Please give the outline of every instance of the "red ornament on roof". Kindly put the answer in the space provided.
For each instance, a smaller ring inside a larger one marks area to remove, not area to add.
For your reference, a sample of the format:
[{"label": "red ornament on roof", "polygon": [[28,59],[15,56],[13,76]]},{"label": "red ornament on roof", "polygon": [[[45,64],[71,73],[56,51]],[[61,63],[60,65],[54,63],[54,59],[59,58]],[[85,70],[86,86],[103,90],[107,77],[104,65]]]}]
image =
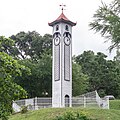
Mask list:
[{"label": "red ornament on roof", "polygon": [[77,24],[71,21],[64,15],[63,10],[61,14],[55,21],[54,21],[50,23],[48,23],[50,27],[51,26],[52,26],[61,22],[69,24],[72,26],[75,26]]}]

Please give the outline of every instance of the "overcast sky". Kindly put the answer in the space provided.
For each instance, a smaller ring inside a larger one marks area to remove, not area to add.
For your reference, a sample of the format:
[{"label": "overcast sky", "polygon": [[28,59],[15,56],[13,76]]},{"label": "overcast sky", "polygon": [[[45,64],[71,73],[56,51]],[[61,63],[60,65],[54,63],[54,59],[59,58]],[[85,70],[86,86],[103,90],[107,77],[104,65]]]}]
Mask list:
[{"label": "overcast sky", "polygon": [[[61,14],[61,10],[59,6],[62,3],[66,5],[66,7],[64,11],[64,13],[67,17],[69,19],[74,22],[77,22],[77,24],[73,29],[73,55],[77,55],[83,53],[83,51],[88,50],[92,50],[95,52],[102,52],[109,56],[110,60],[113,57],[114,53],[110,54],[108,50],[107,49],[110,44],[108,43],[104,43],[105,40],[99,35],[101,34],[94,34],[94,31],[90,31],[89,28],[88,24],[93,20],[92,17],[95,12],[101,4],[101,0],[0,0],[0,35],[2,35],[8,37],[21,31],[25,31],[26,32],[35,30],[36,31],[42,35],[43,35],[47,33],[52,34],[52,27],[48,26],[48,22],[50,22],[54,20]],[[103,0],[104,2],[108,3],[112,0]]]}]

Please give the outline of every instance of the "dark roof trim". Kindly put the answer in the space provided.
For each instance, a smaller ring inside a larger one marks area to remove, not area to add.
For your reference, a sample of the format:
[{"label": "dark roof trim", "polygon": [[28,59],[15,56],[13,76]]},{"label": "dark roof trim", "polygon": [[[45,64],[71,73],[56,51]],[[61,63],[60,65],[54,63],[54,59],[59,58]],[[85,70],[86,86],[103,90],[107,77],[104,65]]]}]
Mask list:
[{"label": "dark roof trim", "polygon": [[77,24],[73,22],[68,20],[64,20],[62,17],[61,19],[53,21],[53,22],[47,24],[50,26],[52,26],[61,22],[69,24],[72,26],[75,26]]}]

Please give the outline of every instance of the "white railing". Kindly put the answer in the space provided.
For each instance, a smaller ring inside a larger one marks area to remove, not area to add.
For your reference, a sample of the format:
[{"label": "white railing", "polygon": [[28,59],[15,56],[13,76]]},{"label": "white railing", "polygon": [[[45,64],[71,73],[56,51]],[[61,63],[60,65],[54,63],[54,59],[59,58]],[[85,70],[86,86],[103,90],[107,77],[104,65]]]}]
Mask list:
[{"label": "white railing", "polygon": [[96,100],[99,106],[100,107],[104,109],[109,109],[109,99],[108,98],[104,99],[106,98],[100,98],[100,97],[97,92],[98,91],[94,91],[96,92]]},{"label": "white railing", "polygon": [[100,97],[96,90],[92,92],[89,92],[85,94],[78,96],[76,97],[80,97],[80,98],[84,96],[84,97],[88,98],[92,98],[95,99],[99,107],[103,109],[109,109],[109,99],[105,99],[101,98]]},{"label": "white railing", "polygon": [[[98,108],[109,109],[109,99],[101,99],[98,94],[97,91],[93,91],[95,92],[91,92],[80,96],[74,97],[72,99],[72,107],[80,107],[89,108],[87,107],[92,108]],[[26,99],[15,101],[13,103],[13,107],[14,111],[19,112],[22,106],[27,106],[28,108],[28,110],[35,110],[43,108],[51,108],[52,106],[52,98],[39,98],[35,97],[35,98]],[[69,103],[65,103],[65,106],[69,106]],[[68,101],[70,100],[66,100],[64,101]]]},{"label": "white railing", "polygon": [[23,106],[27,106],[28,110],[36,110],[41,108],[45,108],[52,107],[52,98],[39,98],[35,97],[35,98],[26,99],[18,100],[13,102],[13,108],[15,112],[19,112]]},{"label": "white railing", "polygon": [[77,98],[76,97],[72,99],[72,107],[80,107],[89,108],[87,107],[92,108],[99,108],[99,107],[97,103],[95,98],[89,98],[91,97],[88,98],[84,96],[83,97]]}]

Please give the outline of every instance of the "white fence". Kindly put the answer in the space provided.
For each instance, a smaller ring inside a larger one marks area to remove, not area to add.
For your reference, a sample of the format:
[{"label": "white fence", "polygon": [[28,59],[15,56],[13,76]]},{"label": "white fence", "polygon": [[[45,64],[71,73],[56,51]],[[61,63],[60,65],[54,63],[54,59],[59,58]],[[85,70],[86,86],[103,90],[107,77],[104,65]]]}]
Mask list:
[{"label": "white fence", "polygon": [[18,100],[13,102],[13,108],[15,112],[19,112],[23,106],[27,106],[28,108],[28,110],[36,110],[41,108],[45,108],[52,107],[52,98],[39,98],[35,97],[35,98],[26,99]]},{"label": "white fence", "polygon": [[80,97],[80,98],[84,96],[85,98],[90,99],[88,98],[93,99],[97,102],[97,105],[101,108],[105,109],[109,109],[109,99],[100,98],[100,97],[97,92],[98,91],[92,91],[94,92],[90,92],[79,96],[77,96],[77,98]]},{"label": "white fence", "polygon": [[[74,97],[72,99],[72,107],[81,107],[98,108],[109,109],[109,100],[101,99],[97,93],[97,91],[93,91],[95,92],[91,92],[80,96]],[[13,107],[14,111],[19,112],[22,106],[27,106],[28,108],[28,110],[35,110],[43,108],[51,108],[52,106],[52,98],[39,98],[35,97],[37,98],[26,99],[15,101],[13,103]],[[65,106],[67,106],[66,104]]]}]

